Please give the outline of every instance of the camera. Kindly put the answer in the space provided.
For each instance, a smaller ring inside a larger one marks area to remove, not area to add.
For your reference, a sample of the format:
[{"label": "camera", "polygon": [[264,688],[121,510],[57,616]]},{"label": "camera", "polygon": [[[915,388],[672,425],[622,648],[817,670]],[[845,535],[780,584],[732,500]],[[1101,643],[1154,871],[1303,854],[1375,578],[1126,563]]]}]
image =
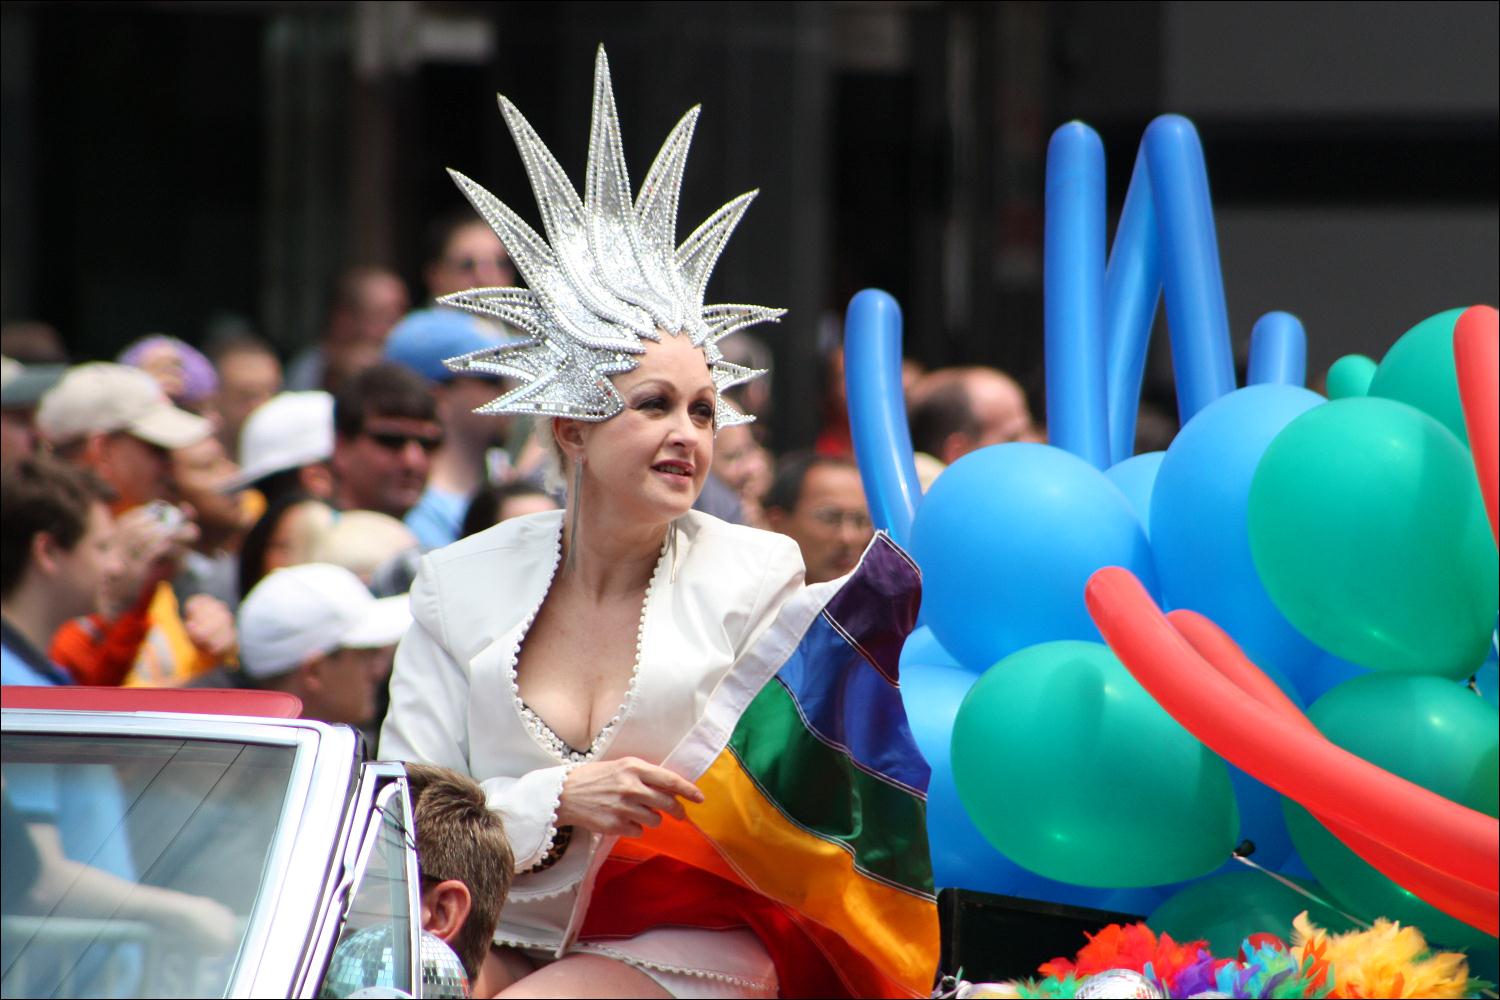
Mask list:
[{"label": "camera", "polygon": [[176,533],[182,526],[186,519],[185,515],[177,506],[158,499],[147,504],[145,509],[164,534],[170,535]]}]

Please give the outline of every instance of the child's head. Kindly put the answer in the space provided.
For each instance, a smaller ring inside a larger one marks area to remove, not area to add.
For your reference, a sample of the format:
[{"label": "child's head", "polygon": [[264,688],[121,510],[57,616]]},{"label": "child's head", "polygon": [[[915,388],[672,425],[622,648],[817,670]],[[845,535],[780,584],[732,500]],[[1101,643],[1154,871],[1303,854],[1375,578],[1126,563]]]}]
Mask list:
[{"label": "child's head", "polygon": [[410,762],[406,766],[413,805],[416,843],[421,877],[421,926],[451,945],[473,982],[486,954],[513,877],[513,855],[500,817],[488,809],[483,789],[469,777],[449,769]]}]

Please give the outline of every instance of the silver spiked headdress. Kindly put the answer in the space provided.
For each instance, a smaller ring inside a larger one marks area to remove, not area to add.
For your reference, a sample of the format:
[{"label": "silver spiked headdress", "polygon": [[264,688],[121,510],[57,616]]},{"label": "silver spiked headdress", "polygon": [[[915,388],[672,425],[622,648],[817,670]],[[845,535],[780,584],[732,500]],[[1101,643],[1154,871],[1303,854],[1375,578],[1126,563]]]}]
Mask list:
[{"label": "silver spiked headdress", "polygon": [[500,109],[521,155],[541,213],[546,240],[484,188],[457,171],[449,171],[461,190],[505,245],[528,287],[479,288],[442,297],[441,303],[504,321],[524,332],[524,339],[446,361],[453,371],[510,376],[522,384],[475,412],[533,414],[602,422],[625,406],[608,376],[636,368],[646,340],[660,341],[659,331],[688,336],[704,353],[718,397],[714,428],[752,421],[723,399],[723,390],[765,373],[726,361],[717,345],[726,336],[757,323],[777,320],[785,310],[753,305],[702,303],[709,275],[729,237],[757,192],[751,191],[723,205],[678,246],[674,242],[678,203],[686,156],[700,110],[696,105],[672,129],[650,168],[637,198],[632,201],[606,55],[602,45],[597,52],[588,161],[583,200],[531,125],[505,96],[498,96]]}]

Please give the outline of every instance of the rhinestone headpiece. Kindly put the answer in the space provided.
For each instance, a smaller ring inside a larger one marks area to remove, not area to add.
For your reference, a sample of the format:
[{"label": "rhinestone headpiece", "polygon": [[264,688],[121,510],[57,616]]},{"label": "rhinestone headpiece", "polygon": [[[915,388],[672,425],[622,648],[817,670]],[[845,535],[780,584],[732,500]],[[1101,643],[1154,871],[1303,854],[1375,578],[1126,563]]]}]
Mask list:
[{"label": "rhinestone headpiece", "polygon": [[446,361],[453,371],[511,376],[523,383],[475,412],[524,413],[600,422],[617,414],[625,405],[608,376],[636,368],[646,340],[660,341],[659,331],[686,336],[703,350],[718,395],[714,428],[752,421],[725,400],[722,391],[765,373],[726,361],[717,345],[726,336],[757,323],[777,320],[785,310],[753,305],[702,304],[709,275],[732,231],[757,193],[751,190],[719,208],[678,247],[674,243],[678,202],[686,156],[701,107],[691,108],[671,131],[648,172],[638,197],[632,202],[606,55],[601,45],[596,60],[590,141],[583,200],[530,124],[507,98],[499,96],[499,106],[522,158],[539,207],[547,239],[543,239],[512,210],[464,174],[449,171],[467,198],[500,238],[529,287],[480,288],[444,296],[441,303],[505,321],[524,332],[526,338]]}]

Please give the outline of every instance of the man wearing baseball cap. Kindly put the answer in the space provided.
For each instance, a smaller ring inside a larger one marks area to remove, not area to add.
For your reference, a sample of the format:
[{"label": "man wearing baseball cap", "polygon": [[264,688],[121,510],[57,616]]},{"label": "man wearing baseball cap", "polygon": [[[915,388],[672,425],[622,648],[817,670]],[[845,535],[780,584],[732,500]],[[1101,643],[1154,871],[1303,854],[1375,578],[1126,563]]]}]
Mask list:
[{"label": "man wearing baseball cap", "polygon": [[154,379],[140,369],[104,362],[91,362],[71,368],[55,386],[42,397],[36,416],[36,426],[41,436],[60,457],[92,469],[117,492],[120,506],[128,508],[157,499],[171,499],[170,451],[199,442],[213,431],[210,421],[174,406]]},{"label": "man wearing baseball cap", "polygon": [[497,380],[456,374],[445,365],[443,360],[498,346],[503,342],[492,326],[471,315],[449,308],[433,308],[410,313],[392,330],[384,349],[385,359],[400,364],[426,379],[436,399],[438,421],[443,427],[442,444],[433,454],[427,485],[420,499],[404,518],[426,550],[449,544],[460,536],[463,519],[474,493],[489,479],[488,455],[504,445],[509,424],[503,417],[473,412],[502,393]]},{"label": "man wearing baseball cap", "polygon": [[74,620],[57,631],[50,654],[81,683],[111,685],[123,683],[178,684],[205,671],[233,653],[233,618],[221,600],[197,594],[180,607],[170,584],[198,531],[174,509],[147,505],[175,498],[170,451],[194,445],[212,434],[211,422],[174,406],[155,380],[144,371],[118,364],[92,362],[73,367],[42,397],[36,413],[37,430],[58,457],[97,474],[116,494],[117,544],[124,567],[106,598],[111,613]]},{"label": "man wearing baseball cap", "polygon": [[412,622],[406,594],[377,600],[352,572],[332,564],[306,563],[278,570],[261,580],[242,601],[239,613],[241,671],[255,686],[292,693],[303,701],[303,718],[367,727],[375,721],[378,691],[389,670],[390,651]]}]

